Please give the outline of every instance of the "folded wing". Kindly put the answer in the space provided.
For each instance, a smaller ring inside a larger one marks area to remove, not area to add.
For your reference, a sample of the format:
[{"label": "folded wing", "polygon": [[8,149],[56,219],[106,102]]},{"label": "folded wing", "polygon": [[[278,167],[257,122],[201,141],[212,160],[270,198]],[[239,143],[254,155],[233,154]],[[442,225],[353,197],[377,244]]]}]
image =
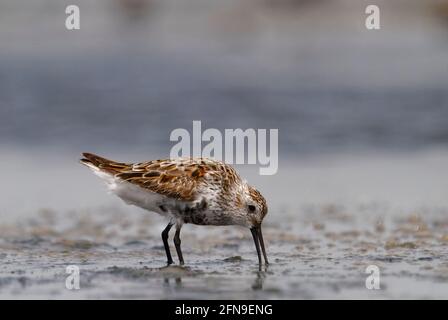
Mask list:
[{"label": "folded wing", "polygon": [[83,153],[84,158],[80,160],[84,165],[92,166],[121,180],[137,185],[150,191],[180,200],[189,201],[195,200],[197,195],[198,187],[205,179],[210,179],[222,180],[222,174],[218,174],[219,171],[232,171],[234,169],[220,162],[208,159],[196,158],[189,158],[156,160],[140,163],[130,164],[117,162],[88,153]]}]

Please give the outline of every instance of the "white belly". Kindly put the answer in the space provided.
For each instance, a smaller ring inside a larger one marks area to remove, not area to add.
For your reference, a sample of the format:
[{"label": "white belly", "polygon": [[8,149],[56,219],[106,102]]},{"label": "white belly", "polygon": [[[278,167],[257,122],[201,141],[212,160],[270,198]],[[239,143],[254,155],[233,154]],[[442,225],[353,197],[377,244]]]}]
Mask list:
[{"label": "white belly", "polygon": [[[196,201],[184,201],[178,200],[159,194],[125,181],[116,178],[112,175],[98,170],[93,170],[95,174],[105,181],[109,191],[110,192],[116,195],[126,203],[132,205],[154,212],[166,217],[171,220],[175,220],[180,223],[185,219],[184,214],[188,213],[192,214],[192,210],[194,211],[200,209],[202,217],[206,217],[213,225],[214,216],[214,212],[208,210],[209,209],[207,202],[203,196]],[[204,205],[204,209],[199,208]]]},{"label": "white belly", "polygon": [[158,213],[171,219],[173,216],[166,208],[174,207],[178,201],[174,199],[171,199],[163,195],[155,193],[125,181],[116,178],[109,174],[99,171],[94,171],[94,173],[104,180],[110,192],[116,195],[128,204],[137,206],[144,209]]}]

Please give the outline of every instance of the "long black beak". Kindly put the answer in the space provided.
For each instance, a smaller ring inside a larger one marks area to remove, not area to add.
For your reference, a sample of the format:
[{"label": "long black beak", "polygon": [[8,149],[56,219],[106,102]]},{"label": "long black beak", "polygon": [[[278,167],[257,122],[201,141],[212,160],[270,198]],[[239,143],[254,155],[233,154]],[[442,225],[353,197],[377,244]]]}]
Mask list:
[{"label": "long black beak", "polygon": [[264,257],[265,263],[267,266],[269,264],[266,252],[263,238],[261,229],[261,225],[257,226],[255,226],[250,229],[252,234],[257,252],[260,268],[262,264],[262,261],[260,249],[260,245]]}]

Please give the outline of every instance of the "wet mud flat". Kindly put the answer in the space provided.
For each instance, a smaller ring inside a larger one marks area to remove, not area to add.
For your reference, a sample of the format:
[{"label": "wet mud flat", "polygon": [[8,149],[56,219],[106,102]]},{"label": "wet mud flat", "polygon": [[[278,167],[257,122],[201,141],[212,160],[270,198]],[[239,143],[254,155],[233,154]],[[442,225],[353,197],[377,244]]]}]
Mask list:
[{"label": "wet mud flat", "polygon": [[[279,210],[267,220],[264,229],[271,265],[259,272],[250,231],[235,227],[199,227],[187,225],[183,230],[182,241],[186,266],[165,266],[166,259],[160,235],[163,225],[160,220],[150,214],[140,215],[102,209],[61,214],[48,210],[40,210],[35,217],[15,224],[3,224],[0,228],[0,298],[75,299],[275,299],[302,299],[341,298],[345,299],[448,298],[448,215],[442,210],[429,210],[392,216],[380,214],[384,209],[373,206],[350,208],[335,205],[307,206],[294,216]],[[80,290],[66,289],[66,268],[71,265],[79,266],[80,273]],[[366,289],[366,267],[376,265],[380,271],[380,290]]]}]

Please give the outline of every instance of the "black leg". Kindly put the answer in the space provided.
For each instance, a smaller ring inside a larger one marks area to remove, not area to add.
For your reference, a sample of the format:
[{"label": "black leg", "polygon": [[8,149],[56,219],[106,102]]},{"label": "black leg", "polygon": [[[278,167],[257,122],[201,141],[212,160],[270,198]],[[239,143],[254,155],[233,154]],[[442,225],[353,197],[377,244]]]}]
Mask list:
[{"label": "black leg", "polygon": [[173,225],[174,224],[170,222],[163,231],[161,235],[162,235],[162,238],[163,242],[167,257],[167,263],[168,265],[173,264],[173,260],[171,255],[169,246],[168,242],[168,238],[169,232],[171,228]]},{"label": "black leg", "polygon": [[174,242],[179,260],[180,264],[180,265],[184,265],[183,254],[182,256],[181,245],[180,233],[181,227],[180,225],[176,225],[176,232],[174,238]]}]

